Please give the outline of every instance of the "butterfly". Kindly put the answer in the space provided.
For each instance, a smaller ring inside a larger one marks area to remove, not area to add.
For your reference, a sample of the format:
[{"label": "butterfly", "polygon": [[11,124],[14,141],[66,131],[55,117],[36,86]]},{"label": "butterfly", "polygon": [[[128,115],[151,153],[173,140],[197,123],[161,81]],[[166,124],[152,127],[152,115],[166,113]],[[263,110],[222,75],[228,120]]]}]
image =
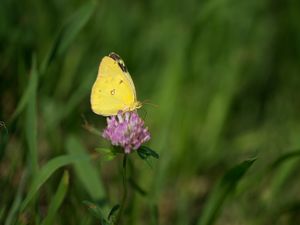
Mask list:
[{"label": "butterfly", "polygon": [[125,112],[128,111],[133,111],[141,107],[143,105],[137,100],[135,87],[132,79],[126,67],[124,62],[118,54],[112,52],[107,56],[103,57],[100,63],[98,73],[96,80],[93,85],[90,98],[91,106],[93,112],[99,115],[106,116],[110,116],[118,114],[119,111]]}]

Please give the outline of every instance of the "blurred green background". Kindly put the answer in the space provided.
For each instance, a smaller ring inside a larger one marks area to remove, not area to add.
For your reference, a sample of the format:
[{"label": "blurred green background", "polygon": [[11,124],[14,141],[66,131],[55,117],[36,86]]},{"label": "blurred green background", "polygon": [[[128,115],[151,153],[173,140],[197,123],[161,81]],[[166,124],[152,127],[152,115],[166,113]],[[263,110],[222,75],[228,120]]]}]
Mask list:
[{"label": "blurred green background", "polygon": [[[99,130],[105,128],[105,118],[93,114],[90,109],[89,96],[101,58],[113,51],[123,58],[135,83],[139,101],[149,100],[159,107],[144,105],[140,112],[151,132],[152,140],[146,144],[160,153],[160,160],[151,162],[151,168],[133,153],[131,157],[132,167],[131,176],[147,193],[143,195],[132,190],[124,224],[203,225],[208,224],[233,225],[268,224],[300,224],[300,181],[299,177],[300,117],[300,2],[296,0],[250,0],[246,1],[228,0],[146,1],[130,0],[126,1],[106,0],[94,2],[79,0],[26,1],[0,0],[0,110],[1,131],[0,156],[0,224],[101,224],[82,201],[86,200],[99,204],[105,212],[120,201],[122,190],[120,174],[121,157],[105,163],[95,148],[109,145],[103,139],[83,128],[85,121]],[[244,171],[239,163],[255,157],[256,161]]]}]

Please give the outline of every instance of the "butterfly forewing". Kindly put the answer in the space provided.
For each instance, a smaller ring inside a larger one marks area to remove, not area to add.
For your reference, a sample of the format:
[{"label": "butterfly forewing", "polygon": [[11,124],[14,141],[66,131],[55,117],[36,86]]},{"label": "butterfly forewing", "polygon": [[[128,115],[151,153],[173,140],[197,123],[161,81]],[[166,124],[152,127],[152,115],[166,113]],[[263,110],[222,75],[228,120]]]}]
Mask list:
[{"label": "butterfly forewing", "polygon": [[125,111],[131,108],[136,101],[136,97],[135,90],[133,83],[129,74],[123,72],[117,61],[111,58],[106,56],[102,60],[100,64],[97,78],[93,86],[91,94],[91,102],[92,110],[97,114],[106,116],[111,115],[116,115],[120,110]]}]

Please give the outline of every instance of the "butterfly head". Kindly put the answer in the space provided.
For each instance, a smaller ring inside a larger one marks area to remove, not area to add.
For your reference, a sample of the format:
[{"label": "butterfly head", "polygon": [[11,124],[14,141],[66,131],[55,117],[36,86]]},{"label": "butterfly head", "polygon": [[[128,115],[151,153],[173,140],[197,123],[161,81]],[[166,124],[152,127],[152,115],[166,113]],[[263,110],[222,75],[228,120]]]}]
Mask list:
[{"label": "butterfly head", "polygon": [[127,107],[124,108],[120,111],[124,112],[128,112],[135,111],[140,108],[142,107],[142,103],[138,101],[133,102],[129,107]]},{"label": "butterfly head", "polygon": [[132,111],[138,109],[142,107],[142,103],[138,101],[135,101],[131,107],[130,106],[130,111]]}]

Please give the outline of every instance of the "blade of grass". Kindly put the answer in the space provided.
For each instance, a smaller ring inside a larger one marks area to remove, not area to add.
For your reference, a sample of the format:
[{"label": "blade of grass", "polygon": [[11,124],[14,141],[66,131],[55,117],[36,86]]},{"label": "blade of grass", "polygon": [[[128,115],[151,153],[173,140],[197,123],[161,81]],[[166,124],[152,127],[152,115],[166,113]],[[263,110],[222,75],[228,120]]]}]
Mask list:
[{"label": "blade of grass", "polygon": [[7,146],[9,138],[9,134],[8,129],[6,126],[5,122],[1,121],[0,124],[0,161],[1,161],[3,156],[4,156],[6,146]]},{"label": "blade of grass", "polygon": [[89,94],[89,92],[94,80],[94,74],[96,74],[96,71],[92,70],[91,72],[86,75],[86,79],[82,82],[73,94],[71,95],[69,100],[62,109],[61,112],[60,117],[58,117],[57,122],[59,122],[64,119],[72,112],[73,112],[76,107],[82,100],[85,97]]},{"label": "blade of grass", "polygon": [[288,178],[292,176],[292,175],[297,169],[299,164],[299,160],[300,152],[299,150],[291,152],[285,154],[281,156],[272,164],[270,168],[271,170],[277,172],[274,172],[274,176],[272,182],[270,186],[270,191],[271,195],[270,196],[270,200],[275,201],[276,197],[277,196],[278,196],[283,189],[284,186],[287,185]]},{"label": "blade of grass", "polygon": [[88,209],[94,217],[95,217],[99,220],[101,225],[107,225],[108,223],[104,215],[105,215],[105,214],[102,209],[103,208],[101,208],[95,203],[88,201],[83,201],[83,205],[84,203],[88,208]]},{"label": "blade of grass", "polygon": [[273,164],[270,167],[271,171],[272,170],[280,166],[287,161],[296,157],[300,157],[300,150],[294,150],[296,151],[292,151],[288,153],[284,154],[275,160]]},{"label": "blade of grass", "polygon": [[45,219],[43,220],[42,225],[50,225],[55,223],[55,216],[64,199],[67,192],[68,187],[69,183],[69,174],[67,170],[64,173],[57,190],[54,196],[53,197],[48,210],[48,213]]},{"label": "blade of grass", "polygon": [[[300,156],[300,150],[293,150],[278,157],[269,165],[268,166],[263,168],[260,172],[253,175],[243,183],[241,188],[239,188],[238,192],[241,193],[242,193],[246,190],[252,187],[254,182],[262,182],[265,178],[269,179],[270,175],[271,174],[275,173],[278,169],[286,163],[287,163],[291,160],[293,160]],[[270,195],[270,198],[272,198],[272,195]]]},{"label": "blade of grass", "polygon": [[36,59],[37,58],[33,57],[31,70],[30,74],[30,78],[27,86],[16,108],[16,109],[10,119],[10,122],[12,122],[25,108],[28,103],[29,99],[33,98],[32,97],[32,95],[37,87],[38,74],[37,69],[37,64]]},{"label": "blade of grass", "polygon": [[16,195],[16,196],[12,205],[11,209],[10,209],[5,221],[5,225],[10,225],[15,223],[16,215],[19,209],[22,199],[22,193],[23,193],[26,181],[26,176],[27,174],[25,170],[21,178],[18,189]]},{"label": "blade of grass", "polygon": [[27,103],[29,98],[30,98],[30,94],[32,91],[30,90],[34,88],[34,83],[29,81],[27,87],[22,96],[21,99],[18,104],[15,111],[14,112],[10,119],[11,122],[23,111]]},{"label": "blade of grass", "polygon": [[55,171],[60,168],[67,165],[80,161],[88,161],[89,159],[90,158],[85,155],[77,155],[73,154],[75,155],[65,155],[56,157],[52,159],[38,171],[38,172],[30,187],[27,195],[21,205],[21,211],[23,211],[27,206],[34,196],[35,196],[39,189]]},{"label": "blade of grass", "polygon": [[[100,179],[100,175],[98,171],[92,163],[91,161],[79,161],[74,164],[76,173],[79,179],[93,200],[100,200],[105,198],[105,193],[103,185]],[[88,155],[85,150],[83,146],[80,142],[77,137],[73,136],[69,136],[66,142],[66,146],[67,150],[71,156],[74,155],[83,155],[88,158]]]},{"label": "blade of grass", "polygon": [[[54,60],[56,58],[64,53],[88,21],[90,18],[95,8],[96,4],[93,2],[88,2],[76,11],[63,25],[57,35],[49,51],[43,61],[40,67],[40,75],[43,75],[46,71],[48,67]],[[28,85],[11,118],[11,122],[23,111],[28,102],[30,98],[30,94],[34,88],[34,83],[30,82],[29,81]]]},{"label": "blade of grass", "polygon": [[40,70],[42,75],[45,73],[48,67],[54,60],[56,58],[62,55],[67,49],[78,34],[86,24],[89,20],[91,16],[94,11],[96,4],[93,2],[88,2],[77,10],[62,26],[55,39],[50,49],[42,63],[41,66]]},{"label": "blade of grass", "polygon": [[1,223],[4,216],[6,209],[4,206],[2,208],[1,206],[0,213],[0,221]]},{"label": "blade of grass", "polygon": [[[85,80],[80,84],[78,88],[73,92],[68,101],[60,104],[53,102],[54,105],[50,108],[52,110],[44,111],[45,115],[44,116],[48,118],[47,125],[48,125],[50,129],[55,129],[55,127],[71,113],[75,111],[74,110],[82,100],[82,99],[88,95],[91,86],[93,81],[93,75],[97,72],[95,71],[91,72],[93,73],[88,73]],[[55,110],[55,115],[54,113]]]},{"label": "blade of grass", "polygon": [[33,57],[33,59],[30,77],[30,83],[29,85],[31,88],[29,92],[28,99],[28,103],[26,109],[25,129],[25,133],[26,139],[28,146],[28,151],[27,160],[32,174],[36,174],[36,173],[38,169],[38,163],[37,142],[37,101],[36,103],[37,94],[38,76],[37,65],[35,57]]},{"label": "blade of grass", "polygon": [[243,176],[251,166],[254,162],[257,159],[251,159],[243,162],[237,165],[228,171],[216,185],[212,191],[209,197],[205,207],[201,216],[198,221],[197,225],[210,225],[214,223],[217,217],[220,212],[225,201],[226,197],[234,191],[236,186]]}]

